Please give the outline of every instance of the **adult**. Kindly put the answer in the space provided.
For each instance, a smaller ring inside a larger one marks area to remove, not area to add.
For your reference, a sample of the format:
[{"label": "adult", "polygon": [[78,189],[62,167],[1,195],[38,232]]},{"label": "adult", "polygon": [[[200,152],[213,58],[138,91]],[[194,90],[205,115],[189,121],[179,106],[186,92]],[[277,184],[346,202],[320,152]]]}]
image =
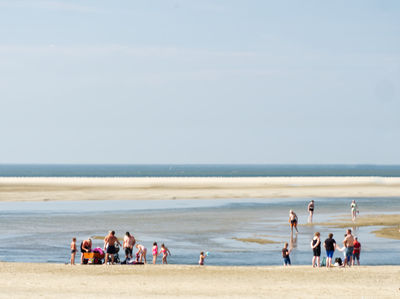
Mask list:
[{"label": "adult", "polygon": [[308,221],[310,223],[312,223],[313,219],[314,207],[314,200],[311,200],[308,205],[308,210],[309,214]]},{"label": "adult", "polygon": [[357,204],[356,204],[355,200],[352,200],[351,206],[351,210],[352,220],[354,222],[356,221],[357,213],[359,213]]},{"label": "adult", "polygon": [[91,252],[92,246],[92,241],[89,237],[89,239],[83,241],[80,246],[81,256],[81,264],[83,264],[84,260],[84,253],[88,253]]},{"label": "adult", "polygon": [[298,223],[298,218],[296,214],[293,210],[290,210],[289,217],[289,221],[291,229],[291,233],[293,233],[293,227],[295,228],[297,233],[298,233],[297,225]]},{"label": "adult", "polygon": [[105,265],[106,263],[107,265],[109,256],[111,256],[111,263],[114,264],[114,256],[117,252],[116,246],[115,245],[116,243],[120,245],[121,246],[120,242],[119,241],[115,236],[115,231],[110,231],[108,235],[105,237],[104,242],[104,250],[106,251],[105,260]]},{"label": "adult", "polygon": [[336,242],[333,238],[333,234],[331,232],[328,236],[328,240],[327,238],[324,243],[324,248],[325,246],[327,256],[326,265],[327,268],[331,267],[333,255],[336,248]]},{"label": "adult", "polygon": [[132,258],[133,246],[135,245],[136,241],[134,237],[128,232],[127,231],[124,237],[123,246],[123,247],[125,251],[126,261],[128,258]]},{"label": "adult", "polygon": [[316,263],[318,268],[319,266],[320,268],[320,262],[321,248],[320,233],[318,232],[316,232],[312,240],[310,245],[313,250],[313,254],[312,265],[314,268]]},{"label": "adult", "polygon": [[358,242],[358,237],[355,237],[354,243],[353,258],[352,265],[354,265],[356,259],[357,261],[358,266],[360,265],[360,261],[361,245],[359,241]]},{"label": "adult", "polygon": [[352,232],[350,228],[349,230],[348,228],[347,233],[343,241],[343,244],[346,248],[346,252],[345,250],[346,256],[344,263],[344,267],[345,267],[347,263],[350,267],[351,266],[354,247],[354,237],[351,232]]},{"label": "adult", "polygon": [[147,263],[146,254],[147,256],[147,248],[145,247],[141,244],[136,244],[136,247],[138,250],[136,254],[137,257],[139,258],[138,261],[141,262]]}]

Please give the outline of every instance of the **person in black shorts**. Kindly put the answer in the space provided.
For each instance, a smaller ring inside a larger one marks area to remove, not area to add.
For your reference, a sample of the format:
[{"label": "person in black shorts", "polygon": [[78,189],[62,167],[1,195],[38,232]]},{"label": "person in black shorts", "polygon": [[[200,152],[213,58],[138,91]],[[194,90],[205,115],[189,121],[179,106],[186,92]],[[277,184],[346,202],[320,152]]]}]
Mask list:
[{"label": "person in black shorts", "polygon": [[311,242],[311,248],[313,249],[313,253],[312,266],[315,267],[315,266],[320,267],[320,262],[321,248],[320,233],[318,232],[316,232]]},{"label": "person in black shorts", "polygon": [[313,219],[314,207],[314,200],[311,200],[308,205],[308,210],[309,214],[308,221],[310,223],[312,223]]}]

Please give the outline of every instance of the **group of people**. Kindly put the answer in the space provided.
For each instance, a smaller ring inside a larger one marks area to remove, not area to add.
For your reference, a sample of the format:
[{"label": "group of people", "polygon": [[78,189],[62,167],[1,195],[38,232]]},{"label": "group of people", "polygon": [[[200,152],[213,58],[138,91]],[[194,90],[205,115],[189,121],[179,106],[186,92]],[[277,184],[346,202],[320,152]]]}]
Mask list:
[{"label": "group of people", "polygon": [[[350,266],[354,265],[355,261],[360,265],[360,261],[361,245],[357,237],[353,236],[351,229],[348,229],[344,236],[343,247],[340,247],[333,238],[333,233],[329,234],[327,239],[323,242],[327,257],[325,263],[327,268],[333,266],[332,261],[333,255],[336,249],[343,252],[344,256],[344,263],[338,257],[336,265],[345,267],[346,265]],[[312,266],[315,267],[320,267],[321,245],[320,233],[316,232],[310,244],[313,251]],[[293,248],[290,248],[288,243],[285,243],[282,250],[283,264],[287,266],[291,265],[290,254]],[[296,214],[293,210],[290,210],[289,215],[289,220],[291,231],[291,239],[293,235],[293,227],[298,232],[297,226],[298,224],[298,218]],[[313,199],[309,203],[307,208],[309,213],[308,219],[308,223],[312,223],[315,205]],[[352,199],[351,210],[352,221],[355,222],[357,214],[359,213],[357,203]]]},{"label": "group of people", "polygon": [[[144,245],[137,243],[133,235],[128,232],[127,231],[124,237],[123,243],[122,245],[115,235],[115,231],[110,231],[104,239],[105,264],[109,263],[114,264],[114,259],[119,250],[119,247],[122,246],[125,252],[125,262],[133,258],[133,252],[134,248],[138,249],[135,255],[135,261],[142,263],[147,263],[147,249]],[[152,249],[153,260],[153,264],[156,264],[158,255],[162,255],[162,264],[167,264],[167,257],[172,254],[167,247],[163,243],[160,248],[162,249],[158,250],[157,242],[154,242]],[[88,253],[92,252],[92,241],[90,237],[89,239],[82,241],[80,246],[81,258],[81,264],[85,263],[84,262],[84,253]],[[76,238],[73,238],[70,245],[71,251],[71,257],[70,261],[71,265],[75,264],[75,258],[77,250]]]}]

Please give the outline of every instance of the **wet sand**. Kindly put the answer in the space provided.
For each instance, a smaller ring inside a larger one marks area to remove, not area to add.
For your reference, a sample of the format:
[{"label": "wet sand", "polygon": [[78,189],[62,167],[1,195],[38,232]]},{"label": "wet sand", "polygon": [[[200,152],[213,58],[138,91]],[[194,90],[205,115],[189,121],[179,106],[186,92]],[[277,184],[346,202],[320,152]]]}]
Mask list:
[{"label": "wet sand", "polygon": [[92,266],[47,264],[0,263],[0,297],[7,298],[55,298],[126,298],[131,297],[150,298],[159,297],[166,298],[179,297],[190,298],[194,297],[201,298],[207,297],[226,298],[281,298],[285,296],[295,298],[335,298],[339,297],[372,298],[392,298],[400,296],[400,266],[355,267],[351,268],[314,269],[309,266],[296,266],[285,268],[281,266],[273,267],[225,267],[168,265],[122,266]]},{"label": "wet sand", "polygon": [[368,215],[357,217],[355,222],[353,222],[347,218],[340,218],[335,221],[318,223],[314,223],[314,225],[319,225],[331,227],[342,228],[360,227],[367,226],[382,226],[383,228],[373,231],[373,232],[377,237],[395,239],[400,240],[400,214],[381,214],[377,215]]},{"label": "wet sand", "polygon": [[55,177],[49,178],[36,177],[30,178],[8,178],[2,177],[0,181],[0,201],[44,201],[67,200],[133,200],[138,199],[142,200],[151,199],[203,199],[226,198],[269,198],[302,197],[306,198],[325,197],[339,198],[348,197],[389,197],[400,196],[400,178],[362,177],[295,177],[213,178],[206,177],[174,178],[59,178]]}]

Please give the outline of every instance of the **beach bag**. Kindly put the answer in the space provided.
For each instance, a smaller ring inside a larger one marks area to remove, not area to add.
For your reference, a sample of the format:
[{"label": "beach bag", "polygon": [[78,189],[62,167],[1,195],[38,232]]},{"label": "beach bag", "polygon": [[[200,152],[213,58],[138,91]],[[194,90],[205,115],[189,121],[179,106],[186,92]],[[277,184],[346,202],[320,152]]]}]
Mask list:
[{"label": "beach bag", "polygon": [[326,266],[326,257],[323,257],[321,264],[321,266]]}]

